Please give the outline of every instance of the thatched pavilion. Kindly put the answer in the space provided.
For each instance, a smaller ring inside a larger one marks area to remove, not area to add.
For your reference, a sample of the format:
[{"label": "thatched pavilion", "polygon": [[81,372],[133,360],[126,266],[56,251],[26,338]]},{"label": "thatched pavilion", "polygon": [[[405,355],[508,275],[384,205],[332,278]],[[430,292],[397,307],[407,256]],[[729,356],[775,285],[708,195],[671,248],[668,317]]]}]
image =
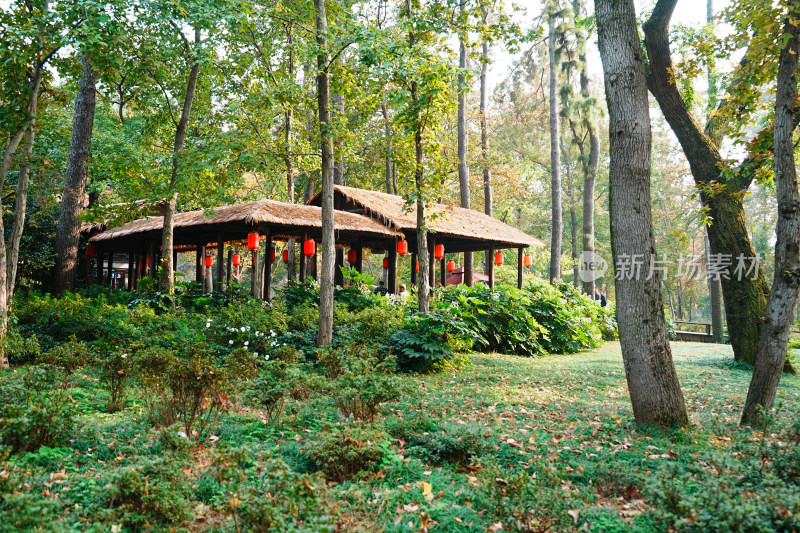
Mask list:
[{"label": "thatched pavilion", "polygon": [[[204,288],[213,286],[206,273],[221,287],[226,279],[230,283],[232,268],[231,250],[224,256],[225,245],[246,243],[255,233],[259,249],[252,252],[253,292],[255,297],[271,298],[272,277],[264,267],[274,261],[274,241],[296,240],[321,242],[321,208],[313,204],[319,201],[318,195],[305,206],[269,200],[264,200],[176,214],[174,221],[174,265],[178,253],[195,252],[196,278]],[[351,248],[348,260],[361,272],[363,249],[387,253],[388,290],[396,293],[398,242],[406,240],[414,265],[416,257],[415,209],[407,210],[401,197],[346,187],[336,186],[335,193],[336,264],[344,265],[344,245]],[[163,220],[162,216],[150,216],[113,228],[96,225],[84,228],[88,237],[87,254],[97,257],[97,279],[134,289],[142,275],[154,276],[159,262]],[[503,248],[518,248],[518,285],[522,283],[523,250],[530,246],[542,246],[541,242],[504,223],[475,211],[435,204],[430,212],[437,214],[430,220],[431,280],[434,273],[433,249],[436,244],[444,245],[447,252],[488,251],[492,254]],[[299,276],[302,281],[307,275],[315,275],[316,260],[308,260],[299,261]],[[493,262],[489,261],[489,285],[493,284]],[[441,279],[445,279],[445,262],[441,259]],[[337,283],[342,283],[341,272],[336,268]],[[208,259],[212,250],[216,250],[216,260]],[[412,285],[417,273],[412,268]]]}]

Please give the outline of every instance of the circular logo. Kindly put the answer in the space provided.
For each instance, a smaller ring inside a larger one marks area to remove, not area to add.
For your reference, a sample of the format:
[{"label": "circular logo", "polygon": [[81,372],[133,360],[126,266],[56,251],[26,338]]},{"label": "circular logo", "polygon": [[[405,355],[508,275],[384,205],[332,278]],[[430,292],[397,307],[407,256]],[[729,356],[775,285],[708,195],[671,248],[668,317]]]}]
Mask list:
[{"label": "circular logo", "polygon": [[603,276],[608,268],[608,263],[599,255],[591,251],[583,251],[578,258],[579,266],[579,277],[584,282],[588,282],[593,281]]}]

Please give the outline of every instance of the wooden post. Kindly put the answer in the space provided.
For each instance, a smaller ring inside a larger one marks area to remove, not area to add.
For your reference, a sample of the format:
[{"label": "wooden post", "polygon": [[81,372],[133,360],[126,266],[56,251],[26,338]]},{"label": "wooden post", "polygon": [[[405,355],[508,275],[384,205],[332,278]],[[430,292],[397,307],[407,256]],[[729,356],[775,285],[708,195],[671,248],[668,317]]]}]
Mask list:
[{"label": "wooden post", "polygon": [[416,268],[417,262],[417,253],[412,251],[411,258],[411,271],[410,282],[412,286],[416,286],[417,276],[417,272]]},{"label": "wooden post", "polygon": [[178,267],[178,251],[175,245],[173,244],[172,260],[173,268],[173,278],[174,280],[174,275],[178,270],[177,265]]},{"label": "wooden post", "polygon": [[149,262],[148,272],[147,275],[151,277],[155,277],[157,271],[156,268],[156,246],[154,241],[150,241],[148,254]]},{"label": "wooden post", "polygon": [[[254,299],[259,299],[260,297],[259,263],[259,255],[257,247],[256,249],[252,250],[251,257],[251,294]],[[259,236],[259,242],[260,240],[260,234]]]},{"label": "wooden post", "polygon": [[356,254],[356,260],[355,267],[358,272],[361,273],[363,272],[363,246],[359,241],[354,247]]},{"label": "wooden post", "polygon": [[436,241],[435,237],[431,236],[429,244],[429,282],[431,291],[435,285],[435,251]]},{"label": "wooden post", "polygon": [[196,262],[196,281],[200,284],[200,293],[205,293],[206,284],[205,283],[205,266],[204,262],[205,254],[205,245],[197,245]]},{"label": "wooden post", "polygon": [[306,277],[307,273],[307,268],[308,262],[304,252],[305,244],[306,239],[307,241],[307,233],[303,232],[301,236],[300,255],[299,276],[299,280],[301,283],[305,282]]},{"label": "wooden post", "polygon": [[104,258],[103,252],[100,246],[97,246],[97,251],[95,259],[96,259],[96,278],[95,282],[98,284],[103,284],[103,256]]},{"label": "wooden post", "polygon": [[523,283],[523,251],[524,249],[520,247],[518,250],[518,255],[517,276],[518,274],[517,285],[518,289],[522,289]]},{"label": "wooden post", "polygon": [[262,298],[268,301],[271,300],[272,286],[271,288],[272,270],[272,254],[273,246],[270,229],[268,227],[266,233],[264,260],[264,268],[263,270],[264,274]]},{"label": "wooden post", "polygon": [[107,269],[108,269],[106,277],[106,284],[111,287],[113,282],[113,264],[114,252],[110,251],[108,254],[108,265]]},{"label": "wooden post", "polygon": [[232,258],[233,252],[229,248],[227,256],[226,280],[228,286],[232,285],[231,284],[232,278]]},{"label": "wooden post", "polygon": [[388,290],[390,294],[397,294],[397,245],[393,242],[388,251]]},{"label": "wooden post", "polygon": [[134,252],[128,252],[128,262],[127,289],[130,291],[134,289],[133,284],[135,267],[135,263]]},{"label": "wooden post", "polygon": [[217,266],[216,274],[217,290],[222,290],[223,285],[224,263],[224,246],[223,235],[220,233],[218,233],[217,242],[217,253],[216,268]]},{"label": "wooden post", "polygon": [[446,264],[447,258],[446,253],[440,261],[440,286],[445,288],[446,284]]},{"label": "wooden post", "polygon": [[494,262],[495,248],[492,244],[488,251],[488,257],[486,258],[487,266],[488,273],[487,274],[489,278],[488,283],[490,288],[494,288],[494,268],[495,264]]},{"label": "wooden post", "polygon": [[344,248],[338,245],[335,249],[335,260],[334,283],[337,286],[343,286],[344,279],[341,268],[344,266]]}]

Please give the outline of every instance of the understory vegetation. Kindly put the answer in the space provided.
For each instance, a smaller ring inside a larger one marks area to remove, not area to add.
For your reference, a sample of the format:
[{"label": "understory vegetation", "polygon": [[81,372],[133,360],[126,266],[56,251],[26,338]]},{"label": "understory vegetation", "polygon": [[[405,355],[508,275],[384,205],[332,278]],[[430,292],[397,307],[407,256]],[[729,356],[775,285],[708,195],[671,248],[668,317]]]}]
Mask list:
[{"label": "understory vegetation", "polygon": [[17,296],[7,348],[15,365],[0,377],[0,523],[18,531],[572,531],[792,531],[800,527],[800,426],[797,421],[800,380],[786,376],[781,389],[782,407],[764,432],[738,428],[735,421],[750,373],[732,364],[728,346],[675,344],[675,360],[696,425],[675,431],[641,429],[632,425],[618,343],[602,344],[616,335],[612,314],[570,288],[533,281],[524,288],[451,287],[436,293],[433,312],[421,317],[410,301],[374,296],[358,282],[337,291],[334,343],[321,350],[314,346],[317,313],[313,283],[288,288],[273,305],[230,292],[195,298],[188,289],[167,304],[158,294],[98,291],[55,298],[33,293]]}]

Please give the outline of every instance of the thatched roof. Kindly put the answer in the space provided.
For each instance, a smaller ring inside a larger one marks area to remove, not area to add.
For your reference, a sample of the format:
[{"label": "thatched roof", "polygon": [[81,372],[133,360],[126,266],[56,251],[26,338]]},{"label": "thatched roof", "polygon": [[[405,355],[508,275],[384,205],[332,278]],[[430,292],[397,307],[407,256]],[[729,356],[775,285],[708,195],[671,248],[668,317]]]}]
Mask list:
[{"label": "thatched roof", "polygon": [[[287,229],[292,228],[320,229],[322,224],[321,208],[313,206],[291,204],[266,199],[251,202],[218,207],[211,210],[198,210],[176,214],[174,220],[176,232],[176,241],[180,242],[178,235],[180,229],[207,230],[211,231],[217,228],[231,228],[245,226],[256,226],[266,224],[276,229],[273,237],[281,237],[281,228]],[[369,218],[357,214],[337,211],[334,215],[335,229],[341,231],[370,234],[382,238],[391,238],[402,237],[402,233]],[[161,232],[164,217],[158,216],[133,221],[120,227],[109,229],[91,237],[89,241],[100,243],[151,232]],[[240,230],[236,240],[244,237]],[[295,231],[287,232],[287,236],[294,236]]]},{"label": "thatched roof", "polygon": [[[494,218],[474,210],[436,203],[429,208],[427,219],[427,227],[436,234],[444,237],[451,236],[467,239],[485,241],[513,247],[544,246],[540,240]],[[341,202],[336,208],[367,215],[391,227],[408,232],[416,228],[416,206],[408,206],[402,197],[381,192],[337,185],[334,186],[335,200]],[[309,205],[319,205],[321,192],[309,201]]]}]

